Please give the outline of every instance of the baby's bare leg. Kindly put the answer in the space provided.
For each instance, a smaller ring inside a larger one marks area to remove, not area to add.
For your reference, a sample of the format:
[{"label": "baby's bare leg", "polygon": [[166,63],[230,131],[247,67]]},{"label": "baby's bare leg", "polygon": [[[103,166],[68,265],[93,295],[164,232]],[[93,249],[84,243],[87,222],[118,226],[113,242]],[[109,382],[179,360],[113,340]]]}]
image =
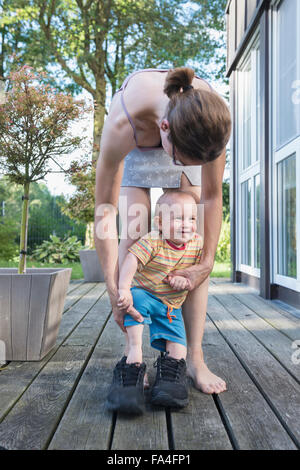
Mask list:
[{"label": "baby's bare leg", "polygon": [[167,341],[166,342],[166,350],[169,354],[169,356],[178,360],[183,359],[181,358],[186,359],[187,352],[187,348],[183,345],[178,343]]},{"label": "baby's bare leg", "polygon": [[132,325],[132,326],[126,326],[128,342],[127,347],[127,358],[126,362],[130,364],[133,363],[142,363],[142,341],[143,325]]}]

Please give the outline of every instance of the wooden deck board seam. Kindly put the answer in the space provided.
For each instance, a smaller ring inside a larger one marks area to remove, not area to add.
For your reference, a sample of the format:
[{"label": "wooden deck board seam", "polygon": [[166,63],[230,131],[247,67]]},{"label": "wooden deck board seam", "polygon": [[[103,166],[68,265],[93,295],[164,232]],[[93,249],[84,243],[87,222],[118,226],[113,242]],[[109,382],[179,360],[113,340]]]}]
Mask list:
[{"label": "wooden deck board seam", "polygon": [[[300,443],[280,414],[277,409],[267,395],[248,367],[230,342],[218,327],[214,321],[209,314],[207,314],[210,319],[224,339],[246,372],[251,380],[263,397],[270,408],[295,445],[300,450]],[[218,398],[221,400],[222,397]]]},{"label": "wooden deck board seam", "polygon": [[218,394],[212,394],[212,397],[221,419],[224,427],[229,439],[232,446],[233,450],[240,450],[240,448],[238,444],[238,442],[234,434],[234,432],[228,418],[227,414],[225,410]]},{"label": "wooden deck board seam", "polygon": [[77,283],[70,281],[69,289],[67,293],[67,295],[73,292],[80,286],[84,283],[83,279],[82,281]]},{"label": "wooden deck board seam", "polygon": [[[63,310],[63,314],[64,314],[70,310],[72,308],[87,294],[94,288],[98,285],[95,283],[93,283],[91,287],[91,288],[84,292],[78,298],[77,296],[75,301],[74,299],[74,303],[70,304],[67,308]],[[69,292],[66,297],[66,302],[67,300],[67,299]],[[78,287],[82,287],[82,285],[81,285]],[[104,293],[106,290],[105,288],[105,290]]]},{"label": "wooden deck board seam", "polygon": [[109,438],[108,446],[108,450],[111,451],[112,449],[112,448],[114,433],[117,421],[117,412],[113,412],[112,415],[112,421]]},{"label": "wooden deck board seam", "polygon": [[[82,318],[76,323],[72,329],[66,337],[64,337],[63,341],[55,346],[51,352],[44,365],[42,365],[40,369],[38,371],[28,383],[24,389],[21,393],[6,411],[0,419],[0,423],[2,423],[7,416],[31,385],[46,366],[52,358],[63,345],[65,342],[69,337],[75,330],[84,319],[97,302],[99,301],[106,292],[106,288],[93,304]],[[110,316],[112,314],[109,314],[109,318]],[[106,321],[105,324],[106,326]]]},{"label": "wooden deck board seam", "polygon": [[94,351],[108,322],[111,316],[112,311],[110,311],[97,337],[93,346],[87,356],[77,376],[65,402],[60,414],[57,418],[56,422],[51,431],[43,449],[43,450],[47,450],[58,427],[72,398],[75,392],[81,378]]},{"label": "wooden deck board seam", "polygon": [[173,428],[172,418],[172,414],[170,409],[166,408],[165,414],[166,412],[166,423],[167,427],[168,439],[169,450],[176,450],[174,435]]},{"label": "wooden deck board seam", "polygon": [[[252,330],[243,325],[241,321],[234,316],[226,306],[221,301],[217,296],[216,294],[213,294],[212,297],[221,304],[223,308],[227,310],[227,311],[233,318],[236,321],[252,335],[258,343],[260,343],[285,370],[293,379],[294,380],[300,385],[300,381],[299,380],[286,366],[283,362],[281,362],[280,358],[275,355],[268,347],[268,346],[261,341],[252,331]],[[271,324],[269,322],[265,322],[267,323],[278,332],[284,334],[284,333],[276,328]],[[260,318],[265,321],[265,319],[261,317]],[[250,309],[248,306],[246,307],[253,311],[254,310]],[[289,337],[287,339],[291,340]],[[239,299],[235,299],[238,300],[239,302]]]},{"label": "wooden deck board seam", "polygon": [[[284,331],[278,328],[266,318],[262,316],[253,308],[246,303],[242,301],[239,297],[235,296],[237,295],[233,293],[229,295],[231,295],[238,301],[240,302],[250,310],[251,310],[259,317],[271,326],[276,330],[285,336],[290,340],[292,341],[295,340]],[[276,309],[274,308],[275,311],[282,316],[283,319],[286,318],[283,314]],[[267,304],[267,305],[271,306],[268,304]],[[216,295],[218,294],[213,294]]]}]

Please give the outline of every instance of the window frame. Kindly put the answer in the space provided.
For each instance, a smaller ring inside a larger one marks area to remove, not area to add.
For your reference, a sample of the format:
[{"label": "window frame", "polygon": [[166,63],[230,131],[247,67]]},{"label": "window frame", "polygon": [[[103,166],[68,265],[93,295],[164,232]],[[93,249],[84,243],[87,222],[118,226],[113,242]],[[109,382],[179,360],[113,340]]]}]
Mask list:
[{"label": "window frame", "polygon": [[[271,29],[270,33],[271,37],[270,43],[271,71],[271,99],[270,101],[272,109],[270,109],[271,123],[271,153],[270,158],[271,166],[271,182],[270,186],[271,190],[271,211],[270,218],[271,222],[270,233],[270,244],[272,257],[271,276],[272,282],[281,286],[300,292],[300,189],[297,181],[300,181],[300,135],[292,138],[284,144],[276,148],[277,138],[276,119],[278,106],[276,101],[277,95],[278,78],[276,73],[277,71],[277,52],[276,47],[278,35],[278,10],[280,6],[285,0],[273,0],[271,7]],[[277,172],[277,164],[294,154],[296,154],[296,225],[297,275],[296,279],[278,273],[278,253],[280,249],[278,245],[278,234],[277,230],[278,224],[278,195]],[[300,77],[300,60],[298,60],[297,69],[297,76]],[[297,40],[300,41],[300,24],[297,30]],[[298,16],[300,21],[300,8],[298,8]],[[300,111],[300,102],[299,104],[299,113]]]},{"label": "window frame", "polygon": [[[237,84],[236,103],[236,147],[237,151],[236,166],[236,173],[237,177],[236,182],[237,186],[236,191],[237,197],[236,212],[235,216],[237,221],[236,228],[236,252],[237,256],[236,269],[259,278],[260,278],[260,268],[255,267],[255,243],[256,237],[255,233],[256,227],[254,218],[255,214],[255,198],[256,194],[255,187],[255,178],[260,172],[260,160],[259,149],[257,142],[259,138],[260,127],[260,117],[257,112],[257,100],[261,99],[258,95],[259,66],[260,58],[260,32],[258,27],[243,55],[236,69]],[[251,60],[251,74],[255,79],[253,92],[251,92],[251,163],[246,169],[242,169],[243,164],[244,132],[244,126],[239,126],[241,114],[243,107],[244,94],[242,94],[244,82],[242,73],[247,67]],[[242,209],[242,184],[249,179],[251,180],[251,254],[250,266],[241,262],[242,258],[242,226],[245,215]]]}]

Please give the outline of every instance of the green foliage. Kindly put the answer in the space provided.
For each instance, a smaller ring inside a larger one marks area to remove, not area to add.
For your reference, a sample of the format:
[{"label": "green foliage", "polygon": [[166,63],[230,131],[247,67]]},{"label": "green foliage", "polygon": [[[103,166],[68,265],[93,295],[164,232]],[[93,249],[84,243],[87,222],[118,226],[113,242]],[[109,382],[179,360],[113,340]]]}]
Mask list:
[{"label": "green foliage", "polygon": [[82,248],[81,242],[74,236],[62,240],[58,237],[50,234],[50,241],[45,241],[38,247],[33,251],[32,255],[32,259],[36,260],[40,262],[59,264],[65,264],[74,261],[74,262],[79,260],[79,252]]},{"label": "green foliage", "polygon": [[[127,73],[138,68],[182,66],[189,63],[196,68],[196,72],[209,78],[226,80],[225,75],[226,40],[225,35],[225,9],[227,0],[193,0],[189,2],[185,0],[114,0],[108,1],[90,0],[86,2],[74,0],[0,0],[6,13],[0,25],[3,29],[3,50],[7,52],[6,67],[10,67],[12,52],[16,53],[14,60],[19,64],[28,63],[42,69],[56,65],[55,77],[49,77],[62,89],[74,93],[86,88],[95,98],[99,77],[110,83],[114,92]],[[105,106],[104,94],[99,105]]]},{"label": "green foliage", "polygon": [[76,187],[76,191],[67,202],[63,202],[60,204],[63,213],[70,217],[70,218],[80,222],[89,223],[93,221],[94,217],[94,207],[95,203],[94,199],[96,171],[95,162],[90,162],[82,161],[80,162],[72,162],[66,174],[66,179],[68,182]]},{"label": "green foliage", "polygon": [[[44,240],[48,240],[51,234],[55,234],[60,237],[64,238],[67,232],[78,237],[84,243],[86,225],[83,223],[77,223],[72,220],[66,215],[62,213],[60,205],[67,202],[63,195],[53,196],[44,182],[33,182],[31,186],[29,205],[28,247],[29,253]],[[2,219],[13,218],[16,224],[16,231],[19,232],[21,220],[21,205],[23,191],[21,186],[9,182],[7,177],[0,178],[0,204],[3,199],[5,202],[5,215]],[[17,244],[20,240],[17,232],[13,238]]]},{"label": "green foliage", "polygon": [[215,260],[218,262],[229,262],[230,260],[230,226],[229,215],[227,215],[225,219],[222,223],[221,231],[217,248],[216,253]]},{"label": "green foliage", "polygon": [[230,186],[228,182],[224,182],[222,183],[223,197],[223,219],[226,219],[227,215],[229,218],[230,214]]},{"label": "green foliage", "polygon": [[17,254],[18,247],[15,241],[14,241],[16,237],[18,228],[14,220],[5,218],[0,216],[0,258],[6,261],[13,259]]}]

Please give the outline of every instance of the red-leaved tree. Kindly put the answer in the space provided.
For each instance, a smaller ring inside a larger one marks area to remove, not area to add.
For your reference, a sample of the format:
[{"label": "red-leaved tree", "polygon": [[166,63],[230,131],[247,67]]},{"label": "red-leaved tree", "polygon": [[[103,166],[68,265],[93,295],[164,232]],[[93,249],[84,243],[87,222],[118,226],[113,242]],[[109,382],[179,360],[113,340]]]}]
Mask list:
[{"label": "red-leaved tree", "polygon": [[57,92],[48,85],[44,84],[45,73],[36,73],[30,66],[23,66],[21,69],[11,74],[9,78],[11,85],[10,90],[6,94],[4,103],[0,104],[0,167],[12,182],[22,185],[24,189],[22,208],[22,215],[20,239],[20,257],[18,273],[23,274],[26,269],[26,258],[28,223],[28,203],[30,191],[30,182],[41,180],[51,171],[50,163],[63,155],[69,154],[80,146],[83,140],[81,136],[75,136],[70,133],[70,124],[82,119],[87,111],[89,110],[83,101],[76,101],[71,95]]}]

